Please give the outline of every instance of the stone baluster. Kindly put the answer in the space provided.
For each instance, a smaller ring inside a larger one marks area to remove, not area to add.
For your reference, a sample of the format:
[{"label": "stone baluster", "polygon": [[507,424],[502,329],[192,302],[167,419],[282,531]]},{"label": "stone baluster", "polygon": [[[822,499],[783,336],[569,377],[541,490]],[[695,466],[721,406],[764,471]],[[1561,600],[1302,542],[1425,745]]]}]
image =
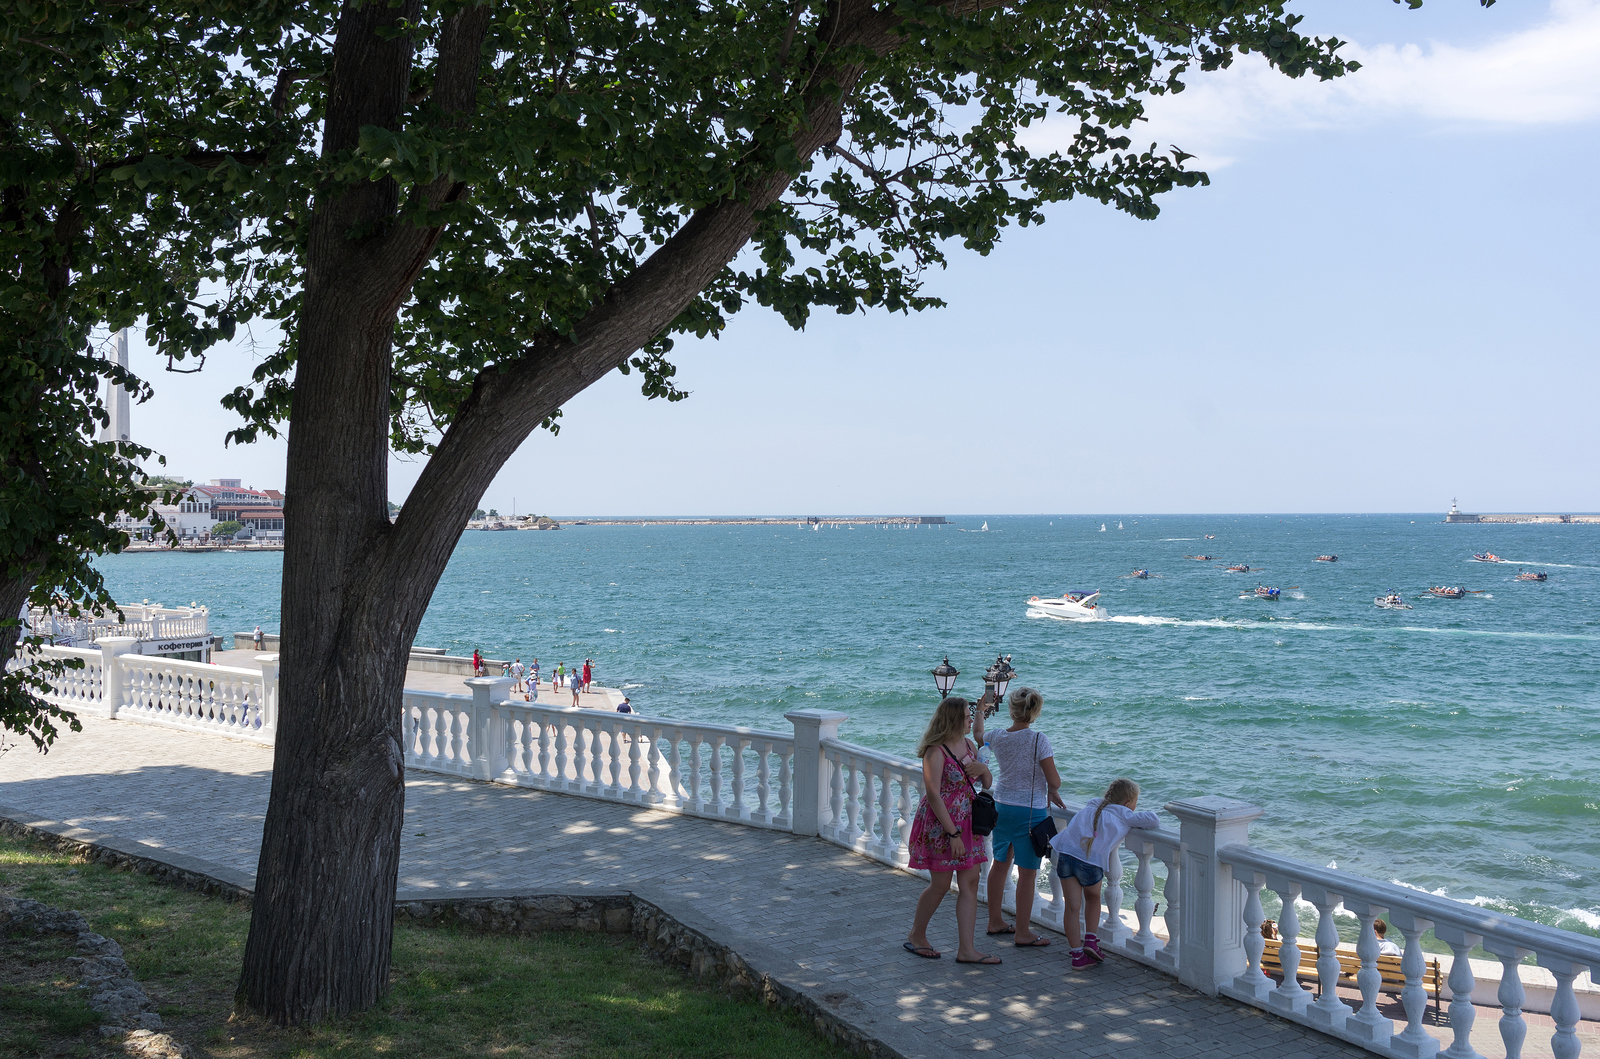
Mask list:
[{"label": "stone baluster", "polygon": [[518,760],[518,771],[527,782],[536,784],[544,780],[544,770],[548,755],[548,738],[545,725],[540,723],[536,715],[530,711],[522,713],[517,732]]},{"label": "stone baluster", "polygon": [[710,752],[710,784],[709,801],[712,813],[720,817],[726,814],[727,804],[724,798],[724,790],[722,778],[723,762],[722,754],[727,738],[721,734],[708,735],[707,741]]},{"label": "stone baluster", "polygon": [[1506,1051],[1506,1059],[1520,1059],[1528,1028],[1521,1012],[1526,998],[1520,975],[1521,960],[1532,951],[1498,939],[1486,937],[1483,943],[1485,949],[1499,958],[1502,966],[1502,979],[1497,995],[1503,1013],[1497,1025]]},{"label": "stone baluster", "polygon": [[259,706],[259,728],[262,735],[274,738],[278,721],[278,700],[281,671],[279,653],[265,653],[254,656],[254,660],[261,669],[262,675],[261,700]]},{"label": "stone baluster", "polygon": [[[780,813],[783,819],[788,822],[792,830],[794,825],[793,774],[790,763],[790,754],[786,751],[779,751],[779,762],[778,794]],[[813,797],[813,803],[817,800]]]},{"label": "stone baluster", "polygon": [[652,804],[660,804],[665,800],[661,788],[661,748],[662,730],[658,725],[650,729],[649,746],[647,760],[647,778],[648,786],[646,800]]},{"label": "stone baluster", "polygon": [[773,743],[769,739],[751,744],[757,752],[757,774],[756,778],[757,800],[755,819],[764,824],[769,824],[773,821],[770,808],[771,794],[771,759],[773,752]]},{"label": "stone baluster", "polygon": [[1064,933],[1065,908],[1065,891],[1056,875],[1052,860],[1053,853],[1041,858],[1041,865],[1036,880],[1036,917],[1047,926]]},{"label": "stone baluster", "polygon": [[[1584,969],[1582,964],[1541,953],[1537,956],[1539,965],[1549,970],[1556,979],[1556,987],[1550,1014],[1557,1028],[1551,1039],[1551,1051],[1554,1059],[1579,1059],[1582,1045],[1575,1032],[1581,1015],[1581,1010],[1573,988],[1574,978]],[[1451,1006],[1452,1021],[1454,1017],[1454,1005]],[[1454,990],[1454,973],[1450,978]]]},{"label": "stone baluster", "polygon": [[1293,1015],[1303,1015],[1310,1002],[1310,993],[1298,983],[1297,973],[1301,958],[1299,939],[1300,924],[1296,903],[1301,893],[1301,885],[1297,880],[1268,876],[1267,884],[1280,898],[1282,905],[1279,919],[1280,961],[1283,971],[1282,983],[1267,997],[1269,1006],[1276,1010]]},{"label": "stone baluster", "polygon": [[1097,935],[1103,943],[1119,947],[1129,934],[1121,918],[1121,911],[1124,895],[1122,883],[1124,872],[1120,847],[1111,853],[1112,870],[1107,873],[1105,889],[1105,900],[1102,921],[1096,931]]},{"label": "stone baluster", "polygon": [[673,729],[667,739],[667,775],[668,796],[672,805],[681,810],[692,808],[692,794],[685,785],[680,744],[684,738],[681,729]]},{"label": "stone baluster", "polygon": [[860,770],[859,764],[853,755],[841,754],[840,761],[846,771],[847,793],[845,805],[846,824],[842,840],[846,843],[853,846],[862,832],[861,823],[862,808],[861,801]]},{"label": "stone baluster", "polygon": [[750,811],[745,802],[745,765],[744,752],[750,741],[735,736],[730,742],[732,771],[731,786],[731,817],[744,821],[750,818]]},{"label": "stone baluster", "polygon": [[592,717],[579,717],[574,720],[575,727],[581,731],[586,739],[584,763],[584,790],[589,793],[598,795],[603,794],[606,783],[606,753],[601,730]]},{"label": "stone baluster", "polygon": [[450,723],[450,742],[451,766],[455,771],[462,772],[466,771],[465,759],[467,743],[468,714],[452,706],[448,712]]},{"label": "stone baluster", "polygon": [[1307,1011],[1310,1021],[1320,1028],[1333,1032],[1342,1030],[1351,1010],[1340,1000],[1337,989],[1341,968],[1337,954],[1339,936],[1333,910],[1341,904],[1341,896],[1322,887],[1305,887],[1305,897],[1317,908],[1318,916],[1316,931],[1319,992]]},{"label": "stone baluster", "polygon": [[702,776],[701,739],[698,733],[689,733],[690,751],[690,765],[687,778],[690,788],[690,804],[694,812],[702,814],[705,812],[705,804],[702,798]]},{"label": "stone baluster", "polygon": [[893,862],[897,852],[899,836],[895,820],[893,786],[894,781],[892,767],[885,764],[879,767],[877,779],[879,783],[877,812],[878,822],[878,837],[877,848],[880,857]]},{"label": "stone baluster", "polygon": [[618,798],[625,798],[626,794],[621,781],[625,770],[622,726],[609,717],[601,721],[601,728],[607,736],[608,766],[609,781],[606,785],[606,789],[610,796]]},{"label": "stone baluster", "polygon": [[830,788],[830,817],[828,826],[831,830],[824,831],[835,841],[844,841],[847,834],[844,818],[844,800],[845,780],[843,754],[836,750],[829,750],[827,757],[831,770],[829,782]]},{"label": "stone baluster", "polygon": [[572,767],[571,748],[569,740],[569,727],[564,719],[556,722],[556,744],[555,785],[556,789],[572,790],[570,775]]},{"label": "stone baluster", "polygon": [[[1259,1002],[1265,1002],[1275,984],[1264,973],[1261,965],[1266,943],[1261,933],[1264,912],[1259,894],[1265,884],[1265,876],[1257,872],[1248,872],[1240,876],[1241,869],[1235,869],[1235,876],[1245,888],[1247,893],[1243,918],[1244,946],[1248,963],[1245,972],[1234,979],[1234,988],[1245,992]],[[1140,914],[1141,933],[1145,933],[1148,916]],[[1142,860],[1142,867],[1148,863],[1148,853]],[[1136,879],[1136,886],[1142,885]]]},{"label": "stone baluster", "polygon": [[628,766],[629,786],[627,794],[628,800],[637,803],[644,803],[648,801],[647,792],[640,784],[642,769],[641,762],[643,738],[643,728],[635,721],[618,725],[626,729],[629,737],[628,750]]},{"label": "stone baluster", "polygon": [[1177,849],[1162,847],[1157,854],[1164,864],[1167,873],[1162,892],[1166,907],[1163,916],[1167,934],[1167,943],[1151,956],[1158,966],[1170,973],[1175,973],[1181,962],[1182,908],[1182,871],[1181,858]]},{"label": "stone baluster", "polygon": [[1134,842],[1134,850],[1137,861],[1135,880],[1136,898],[1134,904],[1138,927],[1129,944],[1143,954],[1148,955],[1160,947],[1160,942],[1154,933],[1151,926],[1156,905],[1154,897],[1153,846],[1151,842],[1130,837],[1130,841]]},{"label": "stone baluster", "polygon": [[1430,1059],[1438,1053],[1440,1045],[1438,1040],[1425,1031],[1423,1023],[1428,1001],[1427,990],[1424,982],[1425,962],[1420,936],[1431,926],[1431,922],[1399,909],[1390,909],[1389,924],[1401,931],[1405,939],[1401,966],[1407,982],[1401,993],[1401,1003],[1407,1017],[1407,1027],[1390,1041],[1391,1052],[1406,1059]]},{"label": "stone baluster", "polygon": [[1453,1041],[1441,1054],[1449,1059],[1484,1059],[1471,1044],[1471,1033],[1476,1015],[1471,999],[1476,982],[1469,957],[1470,950],[1481,940],[1481,936],[1450,925],[1436,923],[1434,927],[1435,937],[1450,946],[1454,957],[1447,983],[1451,991],[1451,1002],[1448,1009],[1450,1026],[1453,1034]]},{"label": "stone baluster", "polygon": [[1358,917],[1359,931],[1356,951],[1361,964],[1356,977],[1357,985],[1362,995],[1362,1004],[1359,1010],[1348,1017],[1345,1023],[1346,1032],[1356,1037],[1365,1045],[1386,1045],[1393,1032],[1393,1022],[1379,1011],[1378,1004],[1382,981],[1382,975],[1377,966],[1379,942],[1372,925],[1376,919],[1387,912],[1386,908],[1363,901],[1347,898],[1345,902],[1346,909]]}]

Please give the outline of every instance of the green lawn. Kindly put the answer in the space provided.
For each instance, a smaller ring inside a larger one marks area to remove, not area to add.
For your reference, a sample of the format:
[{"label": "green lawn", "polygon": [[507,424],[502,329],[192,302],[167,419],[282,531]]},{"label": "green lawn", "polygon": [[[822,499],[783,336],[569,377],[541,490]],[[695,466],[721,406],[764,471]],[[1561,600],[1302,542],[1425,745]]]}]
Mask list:
[{"label": "green lawn", "polygon": [[[792,1016],[697,985],[675,970],[649,960],[630,939],[563,931],[514,937],[404,924],[396,927],[391,993],[377,1009],[311,1030],[282,1030],[233,1012],[232,998],[248,922],[247,907],[154,883],[148,877],[78,862],[71,856],[0,835],[0,891],[82,912],[96,931],[116,939],[174,1036],[204,1053],[220,1057],[480,1056],[515,1057],[712,1056],[796,1059],[844,1055]],[[11,937],[2,941],[7,955],[0,980],[0,1056],[93,1055],[104,1050],[81,994],[71,988],[72,939]]]}]

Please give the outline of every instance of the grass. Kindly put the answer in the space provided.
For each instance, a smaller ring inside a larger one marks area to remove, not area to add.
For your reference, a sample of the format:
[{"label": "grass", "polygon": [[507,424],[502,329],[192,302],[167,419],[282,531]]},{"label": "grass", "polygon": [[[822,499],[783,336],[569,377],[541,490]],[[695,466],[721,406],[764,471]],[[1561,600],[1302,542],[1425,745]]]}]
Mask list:
[{"label": "grass", "polygon": [[[631,939],[566,931],[514,936],[400,924],[396,928],[390,993],[368,1012],[308,1029],[282,1029],[233,1010],[233,995],[249,918],[248,907],[161,885],[144,876],[111,870],[26,841],[0,836],[0,891],[82,912],[94,930],[116,940],[174,1036],[202,1054],[225,1059],[342,1059],[365,1056],[478,1056],[586,1059],[633,1056],[751,1059],[837,1059],[844,1051],[818,1037],[797,1017],[699,985],[647,957]],[[0,971],[0,1054],[7,1057],[96,1055],[106,1051],[65,958],[73,953],[71,938],[12,935],[0,941],[7,956]]]}]

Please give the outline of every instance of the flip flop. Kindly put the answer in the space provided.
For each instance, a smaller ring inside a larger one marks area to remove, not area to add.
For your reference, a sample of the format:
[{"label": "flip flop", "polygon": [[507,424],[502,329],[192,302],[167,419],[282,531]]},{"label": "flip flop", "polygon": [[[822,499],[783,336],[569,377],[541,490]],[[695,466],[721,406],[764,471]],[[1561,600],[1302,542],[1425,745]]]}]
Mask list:
[{"label": "flip flop", "polygon": [[1018,941],[1014,943],[1015,947],[1044,947],[1052,944],[1051,939],[1043,936],[1036,936],[1030,941]]},{"label": "flip flop", "polygon": [[999,958],[992,955],[988,955],[976,960],[963,960],[958,958],[954,961],[960,964],[1000,965],[1003,961]]},{"label": "flip flop", "polygon": [[907,951],[919,957],[926,959],[940,959],[942,954],[928,946],[916,946],[912,943],[908,941],[903,943],[903,948]]},{"label": "flip flop", "polygon": [[997,936],[1014,934],[1015,930],[1014,926],[1008,925],[1002,930],[985,931],[990,936]]}]

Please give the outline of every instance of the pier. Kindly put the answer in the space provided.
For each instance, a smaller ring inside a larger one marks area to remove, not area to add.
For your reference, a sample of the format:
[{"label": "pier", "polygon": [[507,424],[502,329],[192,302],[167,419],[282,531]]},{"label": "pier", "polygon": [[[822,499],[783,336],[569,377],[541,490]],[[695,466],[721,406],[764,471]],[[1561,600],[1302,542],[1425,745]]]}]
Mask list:
[{"label": "pier", "polygon": [[559,521],[566,525],[613,526],[771,526],[777,527],[812,526],[881,526],[885,527],[940,526],[949,524],[944,516],[782,516],[778,517],[725,517],[597,518],[574,518],[562,517]]}]

